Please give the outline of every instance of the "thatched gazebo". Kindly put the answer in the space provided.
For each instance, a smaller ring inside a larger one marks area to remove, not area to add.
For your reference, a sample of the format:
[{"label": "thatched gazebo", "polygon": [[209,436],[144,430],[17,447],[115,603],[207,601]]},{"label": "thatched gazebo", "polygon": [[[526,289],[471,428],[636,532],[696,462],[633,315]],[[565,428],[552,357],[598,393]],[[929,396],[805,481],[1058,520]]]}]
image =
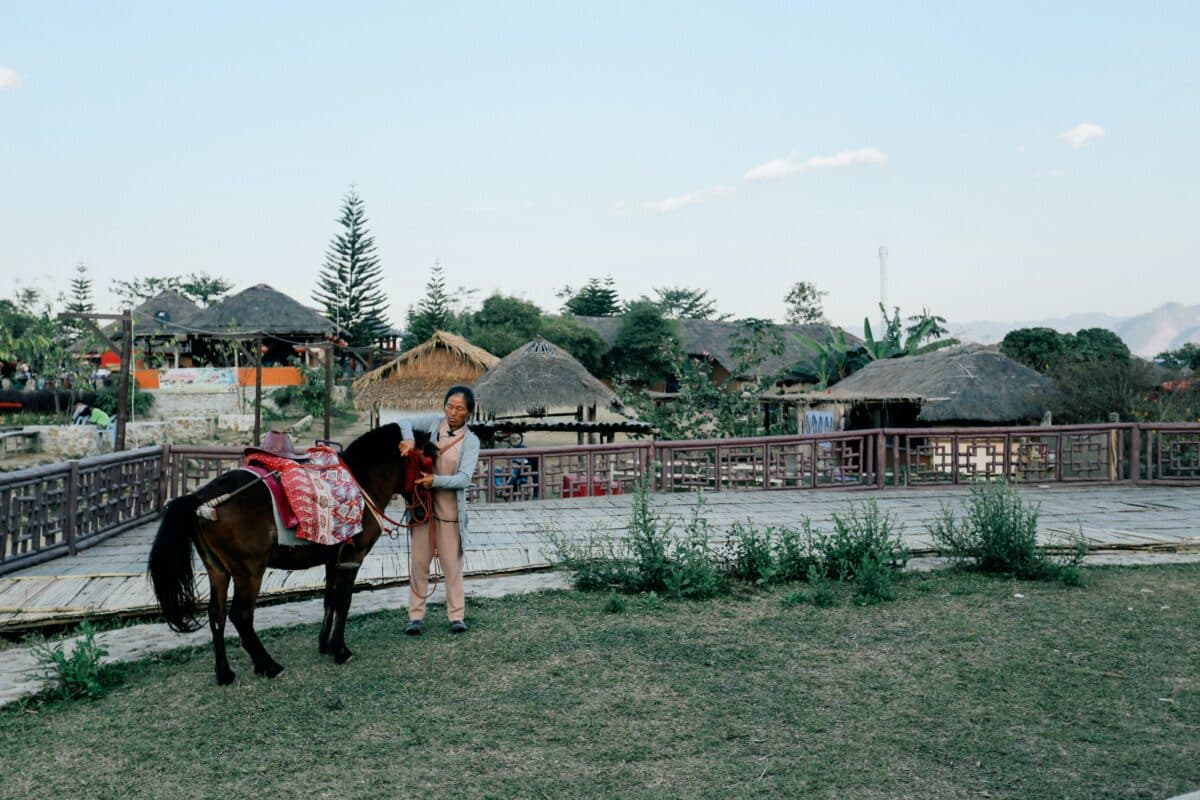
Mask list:
[{"label": "thatched gazebo", "polygon": [[[308,359],[305,344],[322,342],[335,333],[334,324],[314,310],[265,284],[257,284],[200,311],[188,325],[199,332],[193,334],[193,342],[200,350],[211,349],[211,339],[236,339],[245,342],[260,333],[263,337],[267,352],[262,355],[267,362],[286,363],[289,358],[305,351],[306,363]],[[214,352],[209,356],[219,358]]]},{"label": "thatched gazebo", "polygon": [[857,427],[904,424],[933,425],[955,423],[962,424],[1009,425],[1039,421],[1057,389],[1053,380],[993,350],[969,346],[936,351],[923,355],[875,361],[835,385],[826,393],[814,396],[818,401],[846,403],[857,408],[856,416],[866,416]]},{"label": "thatched gazebo", "polygon": [[437,330],[429,340],[403,353],[392,361],[362,375],[353,384],[355,407],[361,411],[370,411],[376,423],[381,412],[399,415],[404,412],[437,410],[441,407],[446,389],[456,384],[471,385],[500,361],[496,356],[455,334]]},{"label": "thatched gazebo", "polygon": [[478,415],[482,417],[526,416],[541,417],[567,412],[574,414],[580,408],[590,408],[593,419],[596,405],[609,405],[616,399],[613,391],[592,375],[565,350],[537,336],[502,359],[474,384]]}]

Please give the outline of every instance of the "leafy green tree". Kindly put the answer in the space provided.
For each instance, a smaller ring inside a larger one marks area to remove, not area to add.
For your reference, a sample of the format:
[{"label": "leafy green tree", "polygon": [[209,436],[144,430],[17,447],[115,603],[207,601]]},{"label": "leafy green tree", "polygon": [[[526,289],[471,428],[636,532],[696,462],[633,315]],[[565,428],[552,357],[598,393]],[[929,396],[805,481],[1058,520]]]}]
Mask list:
[{"label": "leafy green tree", "polygon": [[427,340],[438,330],[457,333],[456,315],[445,289],[444,271],[436,260],[426,287],[426,293],[417,306],[408,308],[406,329],[402,342],[402,348],[406,350]]},{"label": "leafy green tree", "polygon": [[616,316],[621,314],[621,305],[611,277],[607,277],[603,282],[593,277],[581,288],[576,293],[569,285],[559,292],[558,297],[568,297],[563,309],[577,316]]},{"label": "leafy green tree", "polygon": [[623,315],[622,322],[613,346],[607,356],[610,374],[629,380],[650,384],[673,377],[675,372],[680,351],[679,339],[672,324],[664,317],[660,308],[652,302],[644,300],[631,303]]},{"label": "leafy green tree", "polygon": [[202,306],[207,307],[225,298],[232,289],[234,284],[226,279],[202,272],[198,273],[192,273],[181,279],[178,285],[178,292]]},{"label": "leafy green tree", "polygon": [[117,280],[113,282],[113,290],[119,299],[119,307],[126,308],[137,306],[156,297],[165,291],[171,290],[203,306],[207,306],[224,298],[233,287],[233,283],[225,278],[212,276],[204,272],[197,273],[193,272],[185,276],[154,276],[140,277],[129,280]]},{"label": "leafy green tree", "polygon": [[1087,362],[1106,361],[1128,362],[1131,357],[1131,353],[1128,347],[1119,336],[1110,330],[1099,328],[1081,329],[1073,335],[1066,335],[1066,350],[1075,360]]},{"label": "leafy green tree", "polygon": [[1012,359],[1043,373],[1048,373],[1065,353],[1067,349],[1067,341],[1062,334],[1053,329],[1044,327],[1033,327],[1010,331],[1001,342],[1000,349],[1002,353]]},{"label": "leafy green tree", "polygon": [[1200,344],[1189,342],[1175,350],[1160,352],[1155,358],[1156,363],[1168,368],[1179,369],[1185,368],[1194,371],[1200,371]]},{"label": "leafy green tree", "polygon": [[789,324],[806,324],[821,323],[825,321],[822,298],[826,296],[829,292],[818,290],[814,283],[807,281],[794,283],[785,298],[786,314],[785,320]]},{"label": "leafy green tree", "polygon": [[657,296],[655,302],[662,310],[665,317],[669,319],[725,319],[729,315],[717,315],[715,300],[709,297],[709,290],[699,290],[680,287],[667,287],[654,289]]},{"label": "leafy green tree", "polygon": [[140,277],[129,280],[113,280],[113,290],[119,299],[120,308],[128,308],[140,305],[167,290],[173,290],[178,291],[183,280],[180,276],[168,276],[164,277]]},{"label": "leafy green tree", "polygon": [[538,335],[542,327],[542,311],[535,304],[515,297],[507,297],[497,293],[485,299],[478,311],[467,318],[464,333],[467,339],[495,355],[503,357]]},{"label": "leafy green tree", "polygon": [[374,239],[367,229],[364,204],[353,187],[344,199],[338,222],[342,229],[330,242],[313,297],[324,309],[325,316],[346,333],[348,344],[353,347],[366,346],[387,334],[389,327],[384,317],[388,303],[380,287],[382,268],[375,252]]},{"label": "leafy green tree", "polygon": [[[738,321],[731,343],[731,354],[737,361],[732,372],[733,375],[749,375],[757,372],[768,355],[781,356],[784,352],[784,344],[783,335],[772,320],[752,317]],[[774,377],[758,375],[756,377]]]},{"label": "leafy green tree", "polygon": [[593,330],[584,326],[567,314],[562,317],[543,315],[540,324],[540,335],[545,339],[563,348],[569,353],[591,374],[601,377],[608,377],[605,358],[608,348],[603,339]]}]

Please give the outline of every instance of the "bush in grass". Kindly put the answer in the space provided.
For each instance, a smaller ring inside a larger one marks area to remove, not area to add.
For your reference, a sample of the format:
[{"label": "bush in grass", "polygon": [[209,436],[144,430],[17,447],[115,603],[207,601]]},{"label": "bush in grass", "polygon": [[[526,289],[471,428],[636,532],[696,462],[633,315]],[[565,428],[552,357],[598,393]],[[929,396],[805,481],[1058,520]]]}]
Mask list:
[{"label": "bush in grass", "polygon": [[907,561],[907,553],[900,536],[901,530],[892,514],[881,513],[875,500],[871,499],[861,503],[850,503],[845,513],[833,512],[832,517],[834,532],[830,535],[816,534],[815,547],[828,577],[844,581],[853,580],[860,572],[878,567],[886,568],[890,573],[898,573]]},{"label": "bush in grass", "polygon": [[78,633],[82,638],[76,639],[69,656],[63,643],[53,647],[49,643],[33,648],[33,655],[44,669],[44,676],[54,683],[48,693],[53,697],[62,699],[99,698],[105,693],[101,661],[108,653],[107,649],[96,641],[96,632],[89,622],[85,621],[79,626]]},{"label": "bush in grass", "polygon": [[794,582],[808,580],[810,571],[820,567],[821,558],[815,547],[817,536],[809,519],[805,518],[800,529],[789,527],[781,527],[776,530],[774,549],[776,562],[775,577],[779,582]]},{"label": "bush in grass", "polygon": [[771,536],[772,528],[760,530],[748,521],[745,525],[736,521],[731,528],[725,555],[725,572],[730,579],[762,586],[769,585],[775,581],[779,571],[779,565]]},{"label": "bush in grass", "polygon": [[700,494],[685,529],[683,538],[671,548],[668,570],[663,588],[669,596],[690,599],[702,599],[716,596],[723,588],[716,557],[710,545],[712,531],[704,513],[705,497]]},{"label": "bush in grass", "polygon": [[1016,490],[1007,483],[999,482],[972,486],[970,495],[964,502],[964,514],[961,522],[949,506],[943,504],[938,517],[926,527],[942,553],[958,566],[982,572],[1003,574],[1026,579],[1059,580],[1071,585],[1080,584],[1079,566],[1086,552],[1086,543],[1081,534],[1069,541],[1065,553],[1053,555],[1037,547],[1037,529],[1040,505],[1022,501]]}]

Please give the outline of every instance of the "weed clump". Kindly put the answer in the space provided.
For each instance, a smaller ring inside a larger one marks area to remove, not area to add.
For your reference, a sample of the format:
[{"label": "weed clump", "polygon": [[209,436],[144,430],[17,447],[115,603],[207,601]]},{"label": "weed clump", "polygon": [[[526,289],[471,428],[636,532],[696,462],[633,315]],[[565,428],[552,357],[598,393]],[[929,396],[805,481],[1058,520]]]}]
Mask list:
[{"label": "weed clump", "polygon": [[1069,540],[1063,552],[1053,554],[1037,546],[1037,530],[1040,508],[1038,504],[1024,502],[1013,487],[1002,482],[973,486],[969,498],[963,501],[964,511],[961,521],[949,505],[943,505],[938,516],[927,528],[937,546],[958,567],[986,573],[993,573],[1034,580],[1058,580],[1068,585],[1079,585],[1081,581],[1079,567],[1086,552],[1086,543],[1081,533]]},{"label": "weed clump", "polygon": [[68,656],[66,645],[62,643],[52,646],[46,642],[34,648],[32,653],[44,670],[44,676],[54,684],[48,691],[50,698],[71,700],[84,698],[97,699],[105,695],[104,668],[101,662],[108,653],[108,649],[96,641],[96,629],[86,620],[79,626],[78,633],[83,637],[76,640]]}]

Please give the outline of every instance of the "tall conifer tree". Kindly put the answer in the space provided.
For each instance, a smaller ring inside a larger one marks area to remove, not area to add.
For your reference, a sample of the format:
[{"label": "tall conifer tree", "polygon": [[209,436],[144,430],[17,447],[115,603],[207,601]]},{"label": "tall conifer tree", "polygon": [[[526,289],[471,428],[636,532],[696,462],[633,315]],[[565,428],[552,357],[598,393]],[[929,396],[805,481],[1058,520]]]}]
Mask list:
[{"label": "tall conifer tree", "polygon": [[[88,275],[86,264],[81,261],[75,268],[75,275],[71,281],[69,298],[65,306],[66,311],[72,313],[91,313],[95,309],[92,291],[92,283]],[[79,320],[69,320],[64,323],[64,327],[69,330],[74,338],[78,338],[89,329]]]},{"label": "tall conifer tree", "polygon": [[416,308],[410,307],[408,311],[406,329],[402,342],[403,349],[408,349],[428,340],[437,329],[453,332],[456,326],[454,312],[445,288],[444,274],[439,262],[435,261],[429,281],[426,286],[426,293]]},{"label": "tall conifer tree", "polygon": [[352,346],[366,346],[387,333],[389,327],[384,317],[388,304],[380,288],[382,269],[375,251],[374,240],[368,231],[363,202],[353,186],[344,199],[338,222],[343,230],[331,239],[313,297],[324,309],[326,317],[346,333],[348,344]]}]

